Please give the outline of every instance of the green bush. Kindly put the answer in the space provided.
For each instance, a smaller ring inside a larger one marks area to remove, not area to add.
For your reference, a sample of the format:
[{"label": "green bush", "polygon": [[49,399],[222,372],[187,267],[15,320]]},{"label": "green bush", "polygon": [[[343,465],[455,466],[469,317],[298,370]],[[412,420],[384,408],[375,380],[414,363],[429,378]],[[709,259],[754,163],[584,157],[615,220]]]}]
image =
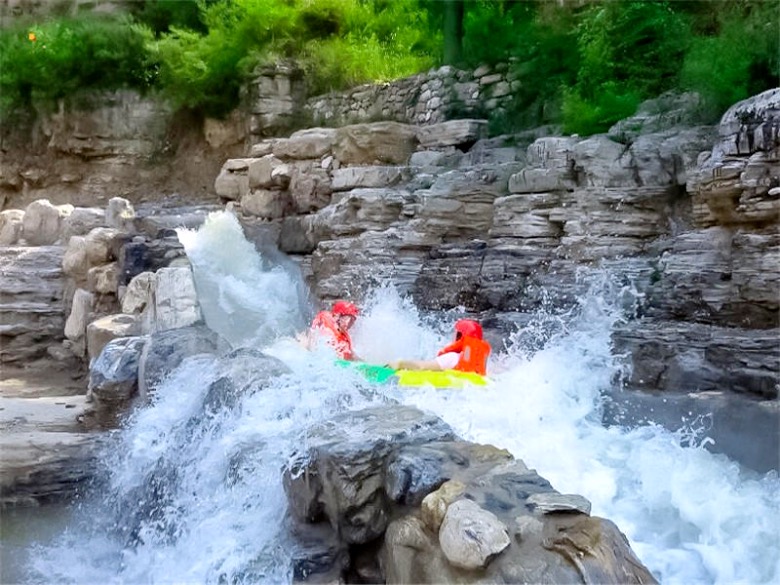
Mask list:
[{"label": "green bush", "polygon": [[145,89],[155,84],[157,68],[144,46],[152,37],[151,30],[126,19],[113,20],[86,18],[61,20],[24,28],[7,29],[0,32],[0,115],[4,118],[20,108],[30,108],[34,102],[53,105],[56,99],[71,95],[80,89],[114,89],[124,87]]},{"label": "green bush", "polygon": [[644,2],[632,1],[628,2],[606,2],[593,5],[584,15],[577,29],[580,61],[576,84],[564,97],[563,114],[565,130],[585,134],[604,131],[618,120],[632,114],[641,100],[657,95],[676,85],[679,65],[687,48],[690,31],[688,20],[665,1]]},{"label": "green bush", "polygon": [[513,95],[511,113],[514,127],[523,128],[561,122],[560,108],[565,90],[574,85],[580,58],[576,42],[574,13],[557,5],[557,4],[539,6],[533,19],[518,31],[518,36],[523,41],[512,50],[511,72],[518,82]]},{"label": "green bush", "polygon": [[[313,95],[350,87],[361,83],[386,81],[414,74],[433,66],[436,60],[431,56],[437,52],[441,37],[431,33],[425,12],[418,8],[415,0],[377,0],[370,2],[335,0],[320,0],[316,3],[310,2],[302,13],[303,23],[312,23],[311,13],[315,5],[320,14],[326,9],[331,25],[326,29],[321,25],[313,30],[310,24],[306,25],[308,42],[302,47],[296,57],[304,70],[308,92]],[[335,29],[335,34],[316,36],[312,33]]]},{"label": "green bush", "polygon": [[356,86],[362,83],[386,81],[406,76],[430,67],[434,63],[431,58],[410,54],[400,51],[396,52],[382,43],[375,37],[362,38],[359,43],[354,41],[351,34],[344,38],[332,38],[318,42],[314,41],[307,46],[298,60],[304,71],[308,92],[312,95],[318,95],[332,91]]},{"label": "green bush", "polygon": [[185,28],[201,32],[206,32],[207,28],[201,17],[201,5],[207,5],[212,4],[221,0],[125,0],[128,6],[130,14],[140,23],[147,25],[156,34],[168,32],[173,28]]},{"label": "green bush", "polygon": [[[442,52],[444,16],[453,5],[436,0],[128,0],[131,16],[123,19],[88,17],[55,20],[28,27],[0,30],[0,117],[35,103],[51,103],[82,89],[158,88],[175,106],[214,116],[225,114],[238,105],[241,88],[259,66],[290,58],[302,64],[310,95],[414,74],[437,65]],[[511,107],[491,121],[506,132],[560,121],[568,131],[586,134],[602,131],[631,112],[640,101],[675,88],[700,91],[716,115],[738,100],[777,85],[780,68],[780,0],[679,1],[601,0],[554,2],[547,0],[468,0],[463,5],[463,59],[472,66],[510,61],[513,90]]]},{"label": "green bush", "polygon": [[297,59],[303,67],[312,94],[360,83],[387,80],[415,73],[434,63],[429,56],[437,38],[428,33],[424,12],[416,8],[415,0],[296,0],[232,0],[202,7],[202,18],[208,28],[206,35],[175,27],[156,42],[153,50],[161,62],[161,84],[163,91],[176,106],[200,110],[212,116],[224,115],[238,104],[240,86],[250,77],[257,66],[284,58]]},{"label": "green bush", "polygon": [[633,115],[642,99],[638,91],[614,82],[604,82],[596,97],[589,99],[585,99],[575,90],[565,91],[562,106],[563,122],[563,132],[587,136],[602,132],[617,121]]},{"label": "green bush", "polygon": [[711,35],[695,38],[685,58],[681,74],[681,87],[699,92],[704,98],[713,120],[734,103],[767,89],[777,86],[780,78],[780,21],[777,17],[780,12],[780,1],[769,0],[762,3],[750,3],[733,6],[724,5],[724,9],[718,13],[718,25]]}]

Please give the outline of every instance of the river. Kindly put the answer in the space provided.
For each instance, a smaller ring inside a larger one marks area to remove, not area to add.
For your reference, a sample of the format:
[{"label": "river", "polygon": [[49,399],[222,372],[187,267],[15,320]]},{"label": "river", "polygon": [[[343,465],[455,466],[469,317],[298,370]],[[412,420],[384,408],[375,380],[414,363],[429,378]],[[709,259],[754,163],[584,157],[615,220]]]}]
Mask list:
[{"label": "river", "polygon": [[[607,393],[626,372],[611,351],[610,331],[624,319],[626,290],[613,286],[609,275],[593,274],[593,287],[570,312],[534,314],[524,328],[496,345],[488,368],[493,382],[487,389],[452,391],[373,386],[351,370],[336,367],[327,348],[306,352],[292,337],[312,315],[305,288],[294,263],[257,254],[232,216],[218,212],[198,231],[181,231],[180,237],[194,266],[198,291],[208,324],[236,345],[262,350],[284,361],[292,371],[262,386],[238,362],[202,357],[188,359],[158,389],[150,406],[138,411],[108,442],[99,479],[55,530],[31,535],[36,542],[18,546],[19,580],[26,583],[291,583],[290,545],[285,536],[286,503],[280,474],[305,439],[305,427],[342,411],[396,401],[436,413],[467,440],[504,447],[564,493],[579,493],[592,501],[592,514],[612,519],[628,538],[638,556],[664,585],[780,583],[780,483],[776,470],[763,474],[749,471],[727,457],[707,450],[707,426],[695,418],[675,433],[652,423],[627,427],[602,424]],[[376,288],[365,301],[353,335],[356,351],[369,362],[428,357],[449,338],[452,323],[461,312],[425,314],[389,286]],[[234,400],[215,401],[208,388],[227,377],[244,390]]]}]

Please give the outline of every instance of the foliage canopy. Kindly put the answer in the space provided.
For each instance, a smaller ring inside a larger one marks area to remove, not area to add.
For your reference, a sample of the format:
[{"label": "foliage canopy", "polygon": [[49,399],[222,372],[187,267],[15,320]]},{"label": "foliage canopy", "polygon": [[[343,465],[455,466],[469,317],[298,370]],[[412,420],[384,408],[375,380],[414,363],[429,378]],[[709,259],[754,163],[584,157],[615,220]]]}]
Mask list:
[{"label": "foliage canopy", "polygon": [[[310,95],[410,75],[441,64],[445,45],[458,47],[459,66],[473,67],[483,64],[509,63],[513,81],[512,106],[494,117],[500,130],[509,131],[550,123],[561,124],[566,131],[587,134],[602,131],[618,120],[633,113],[639,102],[668,90],[697,91],[705,98],[711,120],[736,101],[778,84],[780,73],[780,0],[620,0],[178,0],[128,0],[126,15],[112,18],[84,15],[30,23],[0,30],[0,117],[6,118],[12,111],[53,102],[83,89],[134,88],[162,92],[175,106],[219,117],[239,104],[241,89],[259,66],[292,59],[303,69]],[[453,26],[453,15],[462,20]]]}]

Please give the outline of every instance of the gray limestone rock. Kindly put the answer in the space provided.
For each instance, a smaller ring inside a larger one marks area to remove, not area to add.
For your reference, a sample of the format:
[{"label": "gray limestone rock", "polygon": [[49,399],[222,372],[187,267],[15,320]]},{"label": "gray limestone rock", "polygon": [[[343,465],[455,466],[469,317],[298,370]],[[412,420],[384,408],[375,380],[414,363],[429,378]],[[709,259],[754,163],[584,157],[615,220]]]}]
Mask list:
[{"label": "gray limestone rock", "polygon": [[510,540],[507,527],[493,514],[483,509],[471,500],[462,499],[449,505],[439,531],[439,541],[443,552],[450,563],[457,567],[469,570],[483,568],[497,555],[509,546]]}]

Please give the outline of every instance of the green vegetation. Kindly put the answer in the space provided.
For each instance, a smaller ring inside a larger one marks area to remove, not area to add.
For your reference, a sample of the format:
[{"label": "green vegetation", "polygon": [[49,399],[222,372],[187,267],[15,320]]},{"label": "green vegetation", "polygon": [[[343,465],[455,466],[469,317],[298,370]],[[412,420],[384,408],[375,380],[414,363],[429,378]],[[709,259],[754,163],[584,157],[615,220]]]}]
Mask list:
[{"label": "green vegetation", "polygon": [[631,115],[642,100],[657,95],[674,86],[676,73],[685,51],[685,47],[690,35],[686,20],[665,1],[648,2],[632,1],[622,3],[610,2],[593,6],[585,12],[578,26],[578,47],[580,59],[575,86],[564,94],[563,109],[564,130],[571,133],[591,134],[604,129],[618,120]]},{"label": "green vegetation", "polygon": [[92,18],[75,20],[63,19],[24,28],[4,31],[0,36],[0,115],[4,118],[20,109],[32,107],[33,103],[52,104],[54,100],[73,95],[81,89],[112,89],[128,86],[142,89],[150,87],[156,80],[156,68],[145,47],[153,38],[150,30],[127,19],[109,20]]},{"label": "green vegetation", "polygon": [[736,102],[768,88],[780,86],[780,0],[768,0],[764,2],[726,2],[714,16],[714,34],[697,36],[692,40],[684,61],[680,77],[681,88],[697,91],[705,97],[714,117]]},{"label": "green vegetation", "polygon": [[288,59],[303,69],[310,96],[363,83],[389,80],[421,72],[445,62],[466,67],[509,62],[514,85],[511,106],[493,124],[506,132],[551,123],[584,135],[603,131],[616,121],[633,113],[640,102],[668,90],[697,91],[704,97],[710,121],[734,102],[778,84],[780,68],[780,0],[480,0],[129,0],[124,17],[59,17],[0,30],[0,119],[7,119],[14,112],[49,105],[82,89],[114,89],[124,87],[156,91],[168,98],[175,107],[213,116],[225,115],[239,103],[242,88],[258,67]]},{"label": "green vegetation", "polygon": [[237,105],[240,87],[258,66],[286,59],[295,60],[305,73],[310,93],[315,94],[364,82],[388,80],[413,74],[434,64],[433,54],[437,45],[435,36],[426,35],[425,12],[416,9],[415,0],[326,0],[291,2],[284,0],[234,0],[202,6],[201,17],[207,28],[206,34],[174,26],[151,47],[161,64],[161,88],[176,106],[201,109],[211,115],[222,115]]}]

